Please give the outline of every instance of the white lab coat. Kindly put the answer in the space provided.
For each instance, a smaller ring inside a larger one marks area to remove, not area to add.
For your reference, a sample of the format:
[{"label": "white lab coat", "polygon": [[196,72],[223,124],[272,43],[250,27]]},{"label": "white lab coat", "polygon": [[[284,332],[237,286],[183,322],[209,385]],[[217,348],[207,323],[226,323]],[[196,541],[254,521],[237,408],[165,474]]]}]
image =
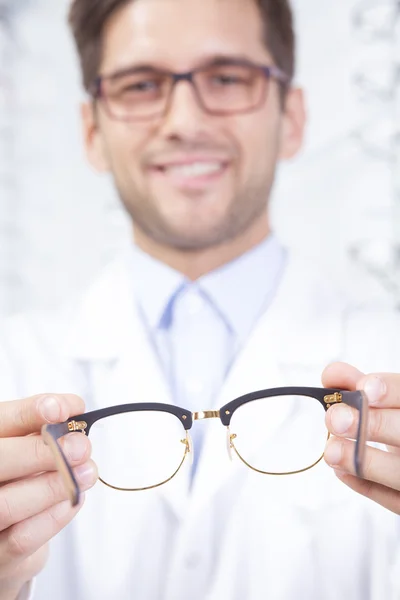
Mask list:
[{"label": "white lab coat", "polygon": [[[400,518],[357,495],[339,482],[324,462],[304,474],[288,477],[269,477],[250,472],[238,459],[230,463],[227,455],[225,430],[217,419],[197,423],[208,429],[192,493],[187,492],[188,468],[168,484],[149,492],[116,492],[99,483],[87,494],[85,506],[73,523],[52,542],[49,564],[36,581],[35,600],[398,600],[400,596]],[[76,307],[71,306],[56,314],[12,318],[2,335],[1,400],[45,392],[76,393],[85,398],[87,410],[135,401],[173,402],[134,305],[133,294],[134,277],[124,259],[111,264]],[[292,259],[272,305],[262,317],[227,379],[215,407],[199,406],[199,410],[219,407],[242,393],[282,385],[320,385],[321,370],[331,361],[344,358],[366,369],[400,369],[400,349],[394,335],[390,342],[370,320],[349,317],[347,304],[332,281],[314,275],[308,264]],[[374,350],[381,340],[379,357]]]}]

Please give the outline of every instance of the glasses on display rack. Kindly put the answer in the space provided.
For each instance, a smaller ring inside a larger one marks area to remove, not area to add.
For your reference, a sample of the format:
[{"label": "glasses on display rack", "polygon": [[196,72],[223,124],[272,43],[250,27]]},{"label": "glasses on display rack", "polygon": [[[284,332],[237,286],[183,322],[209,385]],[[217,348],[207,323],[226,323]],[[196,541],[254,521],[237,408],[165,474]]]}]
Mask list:
[{"label": "glasses on display rack", "polygon": [[272,475],[293,475],[311,469],[322,460],[326,442],[329,436],[325,424],[325,412],[334,404],[345,403],[358,411],[359,417],[354,456],[354,467],[357,475],[362,478],[368,414],[368,402],[363,392],[352,392],[334,389],[299,387],[285,387],[252,392],[235,399],[219,409],[193,413],[174,405],[158,403],[133,403],[96,410],[69,419],[63,423],[43,425],[42,432],[43,440],[51,449],[73,506],[79,503],[80,491],[72,470],[63,452],[60,442],[64,436],[77,431],[89,436],[92,446],[92,456],[98,467],[100,481],[111,488],[123,491],[141,491],[161,486],[175,477],[188,457],[194,457],[190,431],[197,421],[212,418],[219,419],[226,430],[228,452],[231,459],[235,453],[247,467],[261,474]]},{"label": "glasses on display rack", "polygon": [[109,116],[115,120],[126,121],[143,121],[160,117],[168,111],[175,86],[180,82],[184,81],[192,85],[199,105],[207,112],[214,115],[225,115],[250,112],[260,107],[264,102],[267,96],[271,79],[275,80],[283,86],[289,86],[289,79],[284,72],[274,66],[266,66],[243,60],[233,60],[224,58],[188,72],[176,73],[147,66],[136,67],[97,77],[91,89],[92,98],[102,101]]}]

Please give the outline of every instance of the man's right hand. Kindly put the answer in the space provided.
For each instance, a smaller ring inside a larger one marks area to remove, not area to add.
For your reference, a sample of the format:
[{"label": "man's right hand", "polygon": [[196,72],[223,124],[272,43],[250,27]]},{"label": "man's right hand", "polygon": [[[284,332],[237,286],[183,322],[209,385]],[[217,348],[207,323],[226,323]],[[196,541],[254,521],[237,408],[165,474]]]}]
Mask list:
[{"label": "man's right hand", "polygon": [[[84,401],[75,395],[44,395],[26,399],[0,403],[0,600],[16,600],[24,585],[43,569],[47,556],[47,542],[68,524],[80,509],[82,503],[73,510],[49,449],[44,443],[39,433],[43,424],[63,422],[72,416],[85,412]],[[97,479],[96,465],[90,459],[91,448],[88,438],[81,433],[73,433],[60,440],[67,459],[73,468],[82,491],[92,488]]]}]

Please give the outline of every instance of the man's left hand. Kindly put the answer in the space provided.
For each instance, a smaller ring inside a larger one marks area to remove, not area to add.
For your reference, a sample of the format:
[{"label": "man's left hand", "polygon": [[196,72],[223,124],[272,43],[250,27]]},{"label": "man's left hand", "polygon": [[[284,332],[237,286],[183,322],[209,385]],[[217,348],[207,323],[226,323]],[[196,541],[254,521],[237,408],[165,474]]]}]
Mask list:
[{"label": "man's left hand", "polygon": [[355,476],[353,467],[354,445],[353,441],[356,436],[358,414],[356,410],[344,405],[336,405],[327,410],[326,423],[331,436],[325,449],[325,460],[334,470],[339,479],[355,491],[367,497],[388,509],[400,515],[400,374],[375,374],[365,375],[354,367],[344,363],[334,363],[326,368],[322,377],[324,387],[340,388],[346,390],[365,390],[370,407],[367,440],[386,445],[386,450],[370,446],[366,449],[364,469],[364,479],[360,479]]}]

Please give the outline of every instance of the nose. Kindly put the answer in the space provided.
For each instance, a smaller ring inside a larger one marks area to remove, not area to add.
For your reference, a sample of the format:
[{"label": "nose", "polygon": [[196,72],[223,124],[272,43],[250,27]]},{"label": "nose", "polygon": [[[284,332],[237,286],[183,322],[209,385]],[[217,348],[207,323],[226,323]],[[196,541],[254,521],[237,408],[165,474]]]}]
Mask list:
[{"label": "nose", "polygon": [[166,137],[180,139],[186,139],[197,138],[202,134],[212,132],[212,117],[205,112],[201,105],[194,88],[191,82],[183,80],[176,83],[174,88],[171,93],[171,96],[163,122],[163,132]]}]

